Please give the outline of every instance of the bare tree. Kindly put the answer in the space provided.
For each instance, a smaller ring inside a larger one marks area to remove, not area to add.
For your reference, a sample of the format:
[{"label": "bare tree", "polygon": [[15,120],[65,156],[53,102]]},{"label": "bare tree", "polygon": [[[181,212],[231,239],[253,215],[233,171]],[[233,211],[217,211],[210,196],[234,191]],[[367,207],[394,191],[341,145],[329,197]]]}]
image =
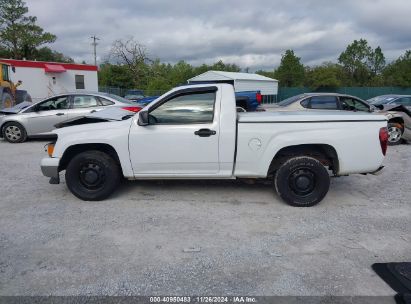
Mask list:
[{"label": "bare tree", "polygon": [[142,85],[142,83],[147,77],[148,70],[148,66],[154,62],[148,57],[148,53],[146,47],[139,43],[132,37],[123,40],[121,39],[114,41],[110,53],[110,61],[114,61],[118,64],[127,66],[133,78],[134,82],[136,86]]}]

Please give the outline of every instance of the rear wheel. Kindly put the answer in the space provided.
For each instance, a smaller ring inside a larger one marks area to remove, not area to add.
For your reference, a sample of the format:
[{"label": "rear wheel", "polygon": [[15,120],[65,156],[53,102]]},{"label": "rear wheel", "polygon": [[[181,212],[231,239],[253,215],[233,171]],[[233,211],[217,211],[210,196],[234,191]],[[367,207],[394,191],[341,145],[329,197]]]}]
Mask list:
[{"label": "rear wheel", "polygon": [[391,145],[397,145],[401,144],[403,131],[404,131],[402,124],[398,123],[388,123],[388,135],[389,133],[388,144]]},{"label": "rear wheel", "polygon": [[2,134],[4,139],[11,143],[21,143],[27,140],[27,133],[25,129],[20,123],[14,122],[9,122],[4,125],[2,129]]},{"label": "rear wheel", "polygon": [[301,156],[303,157],[293,157],[288,159],[280,166],[275,175],[274,180],[274,185],[277,192],[280,197],[291,206],[302,207],[307,207],[314,206],[322,200],[328,192],[330,183],[330,178],[327,170],[316,158]]},{"label": "rear wheel", "polygon": [[13,99],[11,95],[12,94],[6,93],[8,92],[3,92],[1,100],[0,109],[7,108],[9,108],[13,106]]},{"label": "rear wheel", "polygon": [[119,185],[121,178],[121,173],[120,168],[116,161],[109,155],[100,151],[95,151],[93,150],[80,153],[71,160],[67,167],[65,176],[67,185],[70,191],[77,197],[86,201],[96,201],[103,200],[110,196]]}]

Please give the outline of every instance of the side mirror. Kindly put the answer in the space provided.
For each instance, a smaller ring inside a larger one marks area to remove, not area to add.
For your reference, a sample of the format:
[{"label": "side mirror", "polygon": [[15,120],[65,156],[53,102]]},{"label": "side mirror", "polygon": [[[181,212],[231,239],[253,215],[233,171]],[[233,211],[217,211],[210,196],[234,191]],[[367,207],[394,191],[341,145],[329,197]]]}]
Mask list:
[{"label": "side mirror", "polygon": [[16,70],[15,66],[12,66],[12,72],[15,73],[16,71]]},{"label": "side mirror", "polygon": [[149,123],[149,115],[148,111],[140,111],[139,114],[138,125],[141,126],[147,126]]}]

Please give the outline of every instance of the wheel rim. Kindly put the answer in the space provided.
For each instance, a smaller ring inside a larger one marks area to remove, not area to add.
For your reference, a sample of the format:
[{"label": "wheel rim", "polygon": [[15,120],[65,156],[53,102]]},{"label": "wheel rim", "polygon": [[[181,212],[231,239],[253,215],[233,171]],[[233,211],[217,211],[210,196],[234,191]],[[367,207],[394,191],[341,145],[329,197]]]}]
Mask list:
[{"label": "wheel rim", "polygon": [[96,163],[89,162],[87,163],[82,164],[79,173],[79,179],[81,184],[86,188],[90,190],[96,190],[102,188],[105,182],[106,178],[105,173],[103,167]]},{"label": "wheel rim", "polygon": [[22,136],[22,133],[19,127],[12,125],[14,126],[10,126],[6,127],[5,131],[5,135],[7,139],[14,142],[20,140]]},{"label": "wheel rim", "polygon": [[290,189],[295,195],[304,197],[311,194],[314,190],[316,186],[316,177],[314,172],[309,168],[301,167],[294,170],[289,176],[288,181]]},{"label": "wheel rim", "polygon": [[401,138],[402,134],[402,132],[400,128],[393,126],[392,126],[388,128],[389,137],[388,140],[389,142],[394,143],[398,142]]}]

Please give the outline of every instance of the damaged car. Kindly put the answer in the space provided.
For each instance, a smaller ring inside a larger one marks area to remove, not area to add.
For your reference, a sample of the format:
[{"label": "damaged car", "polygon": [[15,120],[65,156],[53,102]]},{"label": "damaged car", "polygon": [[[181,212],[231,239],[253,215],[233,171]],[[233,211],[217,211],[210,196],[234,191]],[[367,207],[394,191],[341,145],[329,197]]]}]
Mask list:
[{"label": "damaged car", "polygon": [[389,145],[396,145],[400,144],[404,141],[411,141],[411,111],[403,105],[395,104],[371,104],[359,98],[350,95],[334,93],[304,93],[286,99],[276,104],[264,105],[265,111],[287,111],[310,110],[339,110],[348,111],[371,112],[381,114],[385,114],[388,120],[389,140]]}]

